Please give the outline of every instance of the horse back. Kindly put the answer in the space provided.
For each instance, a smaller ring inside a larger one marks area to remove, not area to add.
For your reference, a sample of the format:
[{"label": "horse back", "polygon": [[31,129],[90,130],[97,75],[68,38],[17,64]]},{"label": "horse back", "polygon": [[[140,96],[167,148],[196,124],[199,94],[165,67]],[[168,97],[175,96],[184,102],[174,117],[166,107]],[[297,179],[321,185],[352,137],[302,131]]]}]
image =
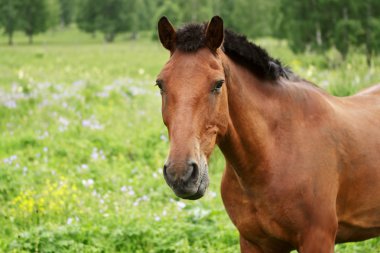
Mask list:
[{"label": "horse back", "polygon": [[379,95],[380,97],[380,84],[378,84],[364,89],[361,91],[356,94],[358,95]]}]

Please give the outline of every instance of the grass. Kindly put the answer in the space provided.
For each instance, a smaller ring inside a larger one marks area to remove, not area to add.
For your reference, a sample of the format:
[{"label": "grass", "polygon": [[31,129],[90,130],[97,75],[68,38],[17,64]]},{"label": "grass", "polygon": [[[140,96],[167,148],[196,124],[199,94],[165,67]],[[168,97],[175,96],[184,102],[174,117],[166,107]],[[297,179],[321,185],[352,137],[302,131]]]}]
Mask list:
[{"label": "grass", "polygon": [[[168,58],[168,54],[158,43],[148,40],[149,34],[144,34],[145,40],[127,41],[128,34],[121,35],[115,44],[104,44],[99,35],[94,39],[73,29],[36,36],[33,46],[26,45],[27,40],[21,33],[15,36],[16,45],[12,47],[5,46],[6,38],[0,37],[0,105],[0,252],[212,252],[235,252],[239,250],[237,233],[225,212],[220,197],[219,186],[224,163],[218,149],[213,155],[210,167],[211,187],[205,197],[197,201],[186,201],[175,197],[161,176],[161,167],[165,159],[168,146],[166,131],[162,123],[160,112],[160,97],[154,85],[155,76]],[[365,64],[365,57],[358,53],[352,54],[346,63],[336,62],[335,51],[326,56],[310,54],[292,55],[285,42],[263,39],[258,42],[267,48],[274,56],[279,57],[302,76],[326,88],[332,93],[338,95],[347,95],[380,80],[380,66],[376,64],[370,69]],[[380,239],[337,246],[336,252],[380,252]]]}]

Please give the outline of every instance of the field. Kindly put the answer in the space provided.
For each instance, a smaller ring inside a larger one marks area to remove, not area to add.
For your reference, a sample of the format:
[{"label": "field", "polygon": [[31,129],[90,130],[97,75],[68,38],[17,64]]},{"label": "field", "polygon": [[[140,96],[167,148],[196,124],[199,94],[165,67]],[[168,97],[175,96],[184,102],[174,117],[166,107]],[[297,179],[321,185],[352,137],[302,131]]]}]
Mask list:
[{"label": "field", "polygon": [[[155,76],[168,58],[168,54],[158,43],[149,39],[152,35],[146,34],[138,41],[127,41],[128,35],[120,36],[115,44],[103,44],[100,36],[92,38],[75,30],[49,33],[35,38],[36,44],[31,46],[26,44],[27,39],[17,33],[15,40],[18,44],[12,47],[5,46],[6,38],[0,36],[0,252],[179,252],[239,252],[238,235],[225,212],[220,197],[219,187],[224,161],[218,150],[214,152],[210,166],[210,188],[205,197],[196,201],[187,201],[176,198],[163,179],[161,169],[166,157],[168,146],[167,134],[161,120],[159,91],[154,86]],[[336,95],[349,95],[366,86],[380,81],[380,58],[376,58],[372,68],[366,66],[364,55],[353,52],[345,62],[341,61],[338,54],[333,50],[324,55],[309,54],[295,55],[290,52],[285,42],[262,38],[259,43],[285,62],[299,75],[312,81]],[[380,238],[367,241],[336,246],[336,253],[366,252],[380,252]]]}]

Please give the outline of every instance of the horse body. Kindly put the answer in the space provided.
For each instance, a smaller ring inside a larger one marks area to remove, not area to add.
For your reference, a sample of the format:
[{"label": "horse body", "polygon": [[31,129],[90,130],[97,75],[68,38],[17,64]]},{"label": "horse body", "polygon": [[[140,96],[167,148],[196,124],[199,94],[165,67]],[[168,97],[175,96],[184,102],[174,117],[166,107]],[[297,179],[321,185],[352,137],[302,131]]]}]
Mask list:
[{"label": "horse body", "polygon": [[[222,198],[229,216],[239,231],[241,251],[245,253],[272,252],[281,253],[296,249],[301,253],[324,252],[333,252],[335,243],[367,239],[380,235],[380,112],[380,86],[368,89],[354,96],[343,98],[333,97],[312,84],[291,75],[261,49],[249,44],[242,51],[249,49],[254,57],[237,60],[235,55],[240,51],[228,46],[240,38],[227,38],[224,43],[225,49],[220,49],[223,38],[223,24],[220,18],[215,17],[206,27],[196,26],[186,30],[176,32],[165,17],[159,21],[160,41],[171,53],[171,57],[158,77],[157,84],[161,88],[163,120],[169,131],[170,153],[163,170],[165,179],[177,196],[187,199],[197,199],[203,196],[208,184],[207,161],[215,145],[219,146],[227,162],[221,185]],[[186,44],[188,40],[195,40],[190,45]],[[250,61],[251,65],[247,65],[245,61]]]},{"label": "horse body", "polygon": [[[330,238],[336,238],[337,242],[355,241],[369,238],[380,234],[380,169],[380,131],[380,96],[375,94],[370,98],[363,98],[359,95],[345,98],[335,98],[306,82],[295,83],[282,80],[280,85],[263,85],[247,72],[229,62],[231,76],[233,87],[228,87],[230,118],[230,131],[219,145],[227,160],[227,164],[222,183],[222,196],[226,208],[232,220],[239,230],[242,237],[261,246],[264,252],[279,252],[284,248],[286,253],[289,248],[302,248],[302,241],[311,239],[300,236],[308,233],[322,246],[321,239],[325,242]],[[317,230],[325,231],[319,235],[314,235]],[[240,128],[234,129],[234,124]]]}]

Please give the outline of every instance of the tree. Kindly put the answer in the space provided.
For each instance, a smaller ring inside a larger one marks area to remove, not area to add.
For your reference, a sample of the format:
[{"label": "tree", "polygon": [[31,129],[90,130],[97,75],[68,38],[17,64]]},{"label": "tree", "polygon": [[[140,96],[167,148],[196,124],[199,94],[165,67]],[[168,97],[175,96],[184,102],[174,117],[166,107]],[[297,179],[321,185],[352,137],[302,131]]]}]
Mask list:
[{"label": "tree", "polygon": [[60,21],[60,18],[61,8],[59,0],[45,0],[48,18],[47,16],[47,28],[55,27],[59,25]]},{"label": "tree", "polygon": [[98,4],[99,0],[80,0],[78,4],[78,12],[76,21],[79,28],[80,29],[85,32],[94,34],[95,33],[97,29],[96,24],[96,19],[99,12],[98,9]]},{"label": "tree", "polygon": [[19,22],[19,14],[20,0],[0,0],[0,23],[4,28],[5,35],[6,33],[8,37],[8,44],[11,45],[13,44],[13,35],[14,31],[18,28]]},{"label": "tree", "polygon": [[126,31],[128,27],[127,24],[128,19],[127,16],[128,11],[127,6],[128,0],[82,0],[82,2],[79,6],[78,15],[78,19],[77,19],[79,28],[87,32],[95,33],[93,32],[98,31],[103,32],[104,37],[107,42],[112,42],[117,34]]},{"label": "tree", "polygon": [[22,0],[22,4],[20,6],[20,10],[19,14],[20,24],[21,29],[24,31],[29,38],[29,43],[32,44],[33,42],[33,35],[46,31],[48,27],[49,14],[48,9],[48,5],[46,0]]},{"label": "tree", "polygon": [[59,16],[60,18],[60,22],[62,26],[66,26],[70,24],[72,22],[74,15],[76,5],[75,0],[59,0],[60,10]]}]

